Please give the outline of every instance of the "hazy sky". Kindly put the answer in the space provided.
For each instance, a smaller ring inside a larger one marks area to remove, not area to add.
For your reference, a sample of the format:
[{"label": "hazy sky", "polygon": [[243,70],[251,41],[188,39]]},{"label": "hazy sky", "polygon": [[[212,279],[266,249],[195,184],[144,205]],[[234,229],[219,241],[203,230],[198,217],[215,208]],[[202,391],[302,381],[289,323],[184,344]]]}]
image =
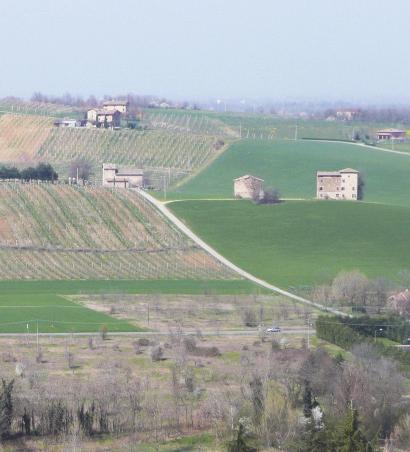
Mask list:
[{"label": "hazy sky", "polygon": [[130,92],[161,95],[176,98],[205,99],[209,97],[265,97],[273,99],[330,99],[361,100],[379,102],[404,99],[410,100],[410,58],[409,54],[410,32],[410,0],[145,0],[0,0],[0,96],[13,95],[29,97],[35,91],[53,94],[69,93],[87,95],[117,94]]}]

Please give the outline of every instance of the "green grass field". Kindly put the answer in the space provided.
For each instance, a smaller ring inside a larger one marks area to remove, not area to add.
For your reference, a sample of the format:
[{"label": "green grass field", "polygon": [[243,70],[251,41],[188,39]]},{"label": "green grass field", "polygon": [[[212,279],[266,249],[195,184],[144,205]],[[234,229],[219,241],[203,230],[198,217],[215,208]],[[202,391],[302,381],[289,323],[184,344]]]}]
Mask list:
[{"label": "green grass field", "polygon": [[393,154],[349,144],[306,141],[256,141],[244,140],[234,144],[204,171],[168,195],[168,199],[191,198],[224,198],[233,196],[233,179],[244,174],[252,174],[265,179],[265,186],[272,186],[279,189],[284,198],[315,198],[315,175],[317,170],[336,170],[351,166],[362,172],[366,182],[365,197],[366,201],[410,206],[410,184],[408,183],[410,171],[410,156]]},{"label": "green grass field", "polygon": [[28,332],[32,333],[36,332],[38,323],[39,332],[55,333],[68,332],[98,332],[102,324],[106,325],[109,331],[141,331],[142,329],[128,323],[89,309],[67,300],[61,296],[49,293],[4,293],[2,292],[0,296],[0,333],[23,333]]},{"label": "green grass field", "polygon": [[33,281],[0,281],[0,294],[14,295],[45,294],[106,294],[111,293],[122,294],[202,294],[213,293],[222,295],[227,294],[251,294],[263,289],[246,280],[210,280],[206,281],[200,280],[165,280],[61,280],[49,281],[45,280]]},{"label": "green grass field", "polygon": [[0,333],[35,333],[38,325],[40,332],[49,333],[76,332],[98,332],[102,325],[107,325],[108,332],[125,331],[142,331],[143,329],[112,317],[92,310],[68,300],[63,296],[71,294],[128,294],[132,293],[151,294],[240,294],[261,293],[266,291],[245,280],[231,281],[218,281],[183,280],[101,281],[83,280],[81,281],[0,281]]},{"label": "green grass field", "polygon": [[174,213],[185,221],[199,236],[233,262],[253,274],[282,287],[300,287],[327,281],[343,270],[360,270],[372,277],[383,276],[394,278],[400,270],[410,269],[410,256],[408,244],[408,232],[410,228],[410,210],[403,207],[361,203],[313,201],[290,201],[277,205],[259,206],[247,201],[187,201],[168,204]]}]

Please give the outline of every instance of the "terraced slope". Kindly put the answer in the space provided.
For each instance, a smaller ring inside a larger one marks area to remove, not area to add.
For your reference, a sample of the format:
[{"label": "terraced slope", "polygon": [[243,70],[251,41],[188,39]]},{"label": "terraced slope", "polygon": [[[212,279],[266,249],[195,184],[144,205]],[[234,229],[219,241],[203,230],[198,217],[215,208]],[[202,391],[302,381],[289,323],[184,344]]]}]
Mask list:
[{"label": "terraced slope", "polygon": [[0,162],[25,162],[37,159],[37,154],[39,149],[46,140],[52,129],[53,125],[53,119],[45,116],[13,114],[5,114],[0,117]]},{"label": "terraced slope", "polygon": [[219,152],[214,146],[215,136],[182,133],[160,130],[137,131],[133,130],[110,130],[77,128],[67,129],[53,129],[38,151],[38,157],[51,162],[68,163],[79,157],[85,158],[95,165],[95,171],[99,174],[102,163],[109,161],[125,165],[131,165],[154,170],[171,168],[171,177],[176,178],[204,165],[208,161],[213,159]]},{"label": "terraced slope", "polygon": [[[46,161],[54,165],[62,178],[69,176],[67,170],[72,161],[82,157],[93,164],[95,182],[101,179],[101,167],[104,162],[112,162],[122,165],[140,167],[144,169],[151,185],[163,187],[164,183],[169,185],[207,165],[227,147],[222,144],[237,136],[232,130],[217,119],[209,119],[206,115],[179,113],[150,113],[145,116],[144,121],[145,130],[133,130],[127,129],[115,130],[79,128],[54,128],[53,123],[55,116],[64,114],[57,109],[54,116],[45,116],[45,111],[40,114],[14,113],[5,113],[0,116],[0,162],[19,166],[33,162]],[[68,116],[76,117],[78,112],[68,112]]]},{"label": "terraced slope", "polygon": [[217,262],[195,246],[173,227],[150,205],[134,192],[99,188],[76,188],[65,185],[34,185],[1,183],[0,188],[0,279],[165,279],[228,279],[233,276]]},{"label": "terraced slope", "polygon": [[239,138],[238,128],[231,127],[216,117],[213,117],[203,112],[196,111],[174,110],[151,110],[145,110],[144,117],[144,123],[152,128],[169,130],[188,133],[193,133],[203,135],[217,135],[235,138]]}]

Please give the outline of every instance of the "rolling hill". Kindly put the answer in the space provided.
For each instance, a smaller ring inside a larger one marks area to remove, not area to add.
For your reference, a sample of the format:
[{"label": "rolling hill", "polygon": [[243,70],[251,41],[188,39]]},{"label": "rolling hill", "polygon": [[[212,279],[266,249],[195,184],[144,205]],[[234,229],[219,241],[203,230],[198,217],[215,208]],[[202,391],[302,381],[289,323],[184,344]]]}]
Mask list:
[{"label": "rolling hill", "polygon": [[55,118],[63,115],[78,118],[79,112],[67,109],[27,103],[19,105],[0,105],[1,112],[0,121],[0,164],[11,164],[21,166],[40,161],[45,161],[54,165],[58,170],[61,177],[67,177],[69,164],[80,157],[87,160],[93,165],[94,179],[99,182],[101,167],[104,162],[111,162],[123,165],[144,168],[152,186],[169,185],[188,175],[193,174],[210,163],[217,156],[226,149],[226,144],[237,137],[236,132],[221,121],[203,115],[187,112],[149,111],[145,114],[142,124],[142,129],[134,130],[124,128],[119,130],[84,128],[57,128],[52,125]]},{"label": "rolling hill", "polygon": [[410,209],[403,207],[355,202],[329,201],[290,201],[275,205],[257,205],[247,201],[198,201],[175,202],[168,204],[172,211],[186,222],[200,237],[233,262],[254,275],[285,288],[300,287],[328,281],[341,271],[348,270],[359,270],[371,277],[384,277],[395,278],[400,270],[410,270],[410,255],[408,247],[408,232],[410,228]]},{"label": "rolling hill", "polygon": [[410,186],[408,182],[408,176],[410,172],[410,156],[387,153],[379,150],[346,143],[278,140],[272,141],[243,140],[235,143],[206,169],[197,176],[179,187],[169,195],[175,198],[224,198],[233,196],[233,178],[250,173],[265,180],[265,186],[272,186],[278,189],[284,198],[299,198],[312,199],[315,195],[316,187],[315,175],[317,170],[334,170],[350,167],[360,170],[365,180],[364,201],[410,206]]}]

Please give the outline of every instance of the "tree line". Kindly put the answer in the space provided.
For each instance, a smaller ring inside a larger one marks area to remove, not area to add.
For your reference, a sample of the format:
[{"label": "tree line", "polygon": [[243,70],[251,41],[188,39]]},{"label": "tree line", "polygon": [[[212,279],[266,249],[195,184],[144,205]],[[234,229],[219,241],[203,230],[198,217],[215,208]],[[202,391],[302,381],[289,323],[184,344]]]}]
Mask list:
[{"label": "tree line", "polygon": [[35,167],[28,167],[20,170],[16,167],[0,166],[0,179],[18,179],[27,181],[30,180],[36,180],[51,181],[58,180],[58,174],[50,164],[44,163],[40,163]]},{"label": "tree line", "polygon": [[332,343],[347,350],[358,344],[364,343],[373,344],[380,355],[392,358],[405,365],[410,366],[410,354],[405,350],[393,346],[385,345],[381,342],[377,342],[377,337],[386,337],[398,341],[407,342],[408,335],[410,328],[408,323],[403,320],[392,317],[382,317],[372,318],[365,316],[354,317],[326,316],[319,316],[316,322],[316,333],[317,337]]}]

